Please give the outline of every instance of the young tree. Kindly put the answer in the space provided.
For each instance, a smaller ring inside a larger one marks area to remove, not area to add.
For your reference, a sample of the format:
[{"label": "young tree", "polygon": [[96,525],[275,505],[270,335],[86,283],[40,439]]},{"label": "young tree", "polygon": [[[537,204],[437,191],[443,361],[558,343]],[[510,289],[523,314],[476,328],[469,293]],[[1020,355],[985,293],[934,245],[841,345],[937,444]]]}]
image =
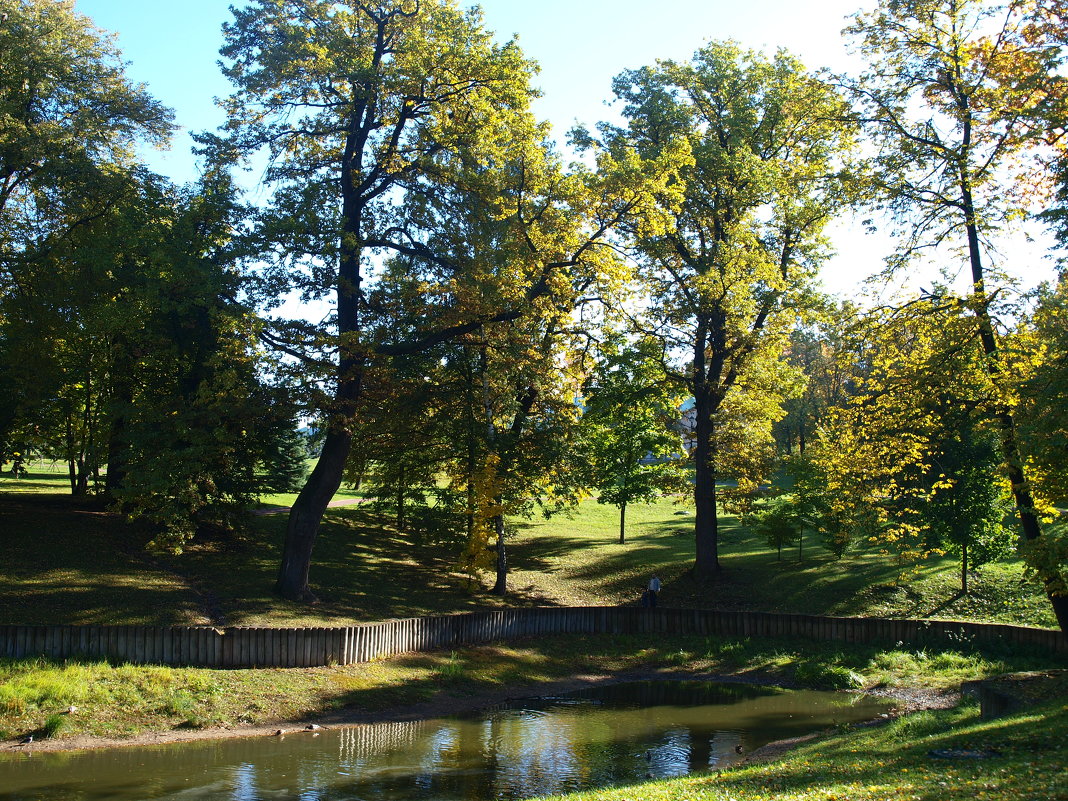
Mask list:
[{"label": "young tree", "polygon": [[811,301],[811,278],[828,249],[821,230],[849,197],[849,183],[842,168],[851,140],[843,102],[828,85],[804,71],[797,61],[783,52],[770,59],[727,43],[712,43],[698,51],[689,63],[664,62],[620,75],[614,85],[629,124],[623,129],[602,129],[610,148],[629,148],[647,157],[663,158],[670,151],[685,156],[672,195],[661,195],[662,209],[671,220],[665,228],[634,232],[643,279],[652,301],[651,315],[669,352],[688,352],[688,367],[676,377],[695,398],[695,573],[706,577],[719,571],[716,478],[722,474],[726,410],[732,404],[752,421],[762,417],[761,431],[781,414],[782,394],[773,376],[781,375],[788,334]]},{"label": "young tree", "polygon": [[968,594],[969,571],[1003,557],[1011,550],[1014,538],[1012,530],[1004,525],[1010,508],[1006,502],[1006,493],[997,476],[998,463],[996,441],[990,432],[977,429],[974,422],[955,409],[946,409],[943,416],[944,428],[942,441],[933,443],[932,468],[929,478],[930,493],[921,513],[928,527],[929,541],[934,547],[942,547],[960,555],[961,593]]},{"label": "young tree", "polygon": [[619,543],[625,544],[626,510],[629,504],[653,501],[665,492],[689,490],[682,467],[685,456],[680,415],[682,399],[663,373],[662,343],[646,337],[630,344],[617,337],[608,339],[603,357],[592,375],[592,382],[586,394],[582,423],[586,445],[580,458],[588,459],[589,483],[598,492],[597,502],[616,506],[619,510]]},{"label": "young tree", "polygon": [[[1049,90],[1056,83],[1058,51],[1033,34],[1034,2],[1014,0],[998,7],[978,0],[884,0],[873,12],[858,15],[848,29],[870,65],[857,81],[847,81],[880,152],[876,161],[884,201],[897,220],[910,228],[904,245],[890,261],[890,269],[904,264],[922,251],[939,246],[960,248],[971,288],[968,305],[976,321],[984,367],[1001,398],[991,411],[1000,439],[1003,468],[1010,482],[1025,539],[1033,543],[1043,535],[1019,442],[1011,381],[997,327],[997,288],[991,286],[992,238],[1010,221],[1027,212],[1030,189],[1015,182],[1042,130],[1033,122],[1056,95]],[[1054,572],[1041,574],[1061,628],[1068,633],[1068,597],[1057,588],[1064,582]]]}]

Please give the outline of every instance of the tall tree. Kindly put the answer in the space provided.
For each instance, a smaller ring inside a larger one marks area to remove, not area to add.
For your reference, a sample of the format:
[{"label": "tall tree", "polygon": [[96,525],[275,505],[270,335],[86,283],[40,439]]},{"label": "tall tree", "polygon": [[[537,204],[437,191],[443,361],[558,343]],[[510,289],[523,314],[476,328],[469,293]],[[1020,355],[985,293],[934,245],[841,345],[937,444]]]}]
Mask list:
[{"label": "tall tree", "polygon": [[688,353],[688,367],[676,377],[695,398],[695,573],[708,577],[719,571],[716,479],[723,470],[721,446],[727,405],[731,403],[753,422],[752,414],[762,407],[769,422],[779,416],[781,399],[774,377],[780,373],[788,334],[810,302],[810,282],[827,249],[821,231],[850,194],[841,166],[851,142],[843,102],[827,84],[805,72],[797,60],[781,52],[771,59],[728,43],[713,43],[698,51],[689,63],[664,62],[618,76],[614,87],[628,122],[624,129],[602,128],[610,147],[633,149],[647,157],[662,157],[671,149],[689,155],[671,195],[660,196],[670,220],[665,229],[634,232],[658,334],[673,351]]},{"label": "tall tree", "polygon": [[[985,368],[1003,398],[992,414],[999,433],[1003,467],[1010,482],[1025,540],[1035,542],[1043,533],[1018,436],[1011,381],[997,326],[998,287],[991,285],[993,240],[1008,222],[1027,212],[1028,192],[1014,181],[1041,132],[1034,123],[1054,96],[1048,89],[1057,82],[1057,50],[1032,34],[1036,3],[1020,0],[994,5],[978,0],[883,0],[873,12],[858,15],[848,29],[870,65],[858,80],[846,82],[859,104],[879,152],[876,160],[885,202],[897,221],[909,227],[905,243],[890,261],[891,270],[907,263],[920,252],[941,246],[959,248],[971,289],[969,306],[976,321]],[[1068,595],[1060,594],[1057,575],[1042,575],[1060,627],[1068,633]]]},{"label": "tall tree", "polygon": [[[291,599],[313,600],[308,584],[311,555],[322,514],[342,479],[366,372],[374,356],[394,356],[426,349],[489,324],[518,319],[540,300],[573,286],[568,272],[589,258],[594,244],[633,201],[587,193],[567,239],[537,235],[564,216],[564,204],[540,188],[527,194],[523,155],[539,150],[543,132],[529,114],[531,66],[513,42],[495,45],[477,10],[461,11],[452,0],[345,0],[258,0],[235,11],[235,21],[225,27],[225,73],[237,89],[226,103],[229,116],[226,135],[210,144],[224,152],[247,156],[266,152],[265,184],[269,193],[257,230],[266,264],[261,273],[262,299],[275,304],[292,291],[307,299],[331,298],[336,304],[334,314],[319,326],[291,320],[274,326],[264,338],[320,377],[327,389],[311,401],[327,427],[321,456],[291,510],[276,591]],[[377,345],[367,332],[376,310],[368,304],[369,271],[375,254],[396,253],[424,266],[432,280],[418,289],[427,309],[448,315],[430,314],[425,326],[415,316],[397,320],[392,342]],[[505,259],[454,259],[439,246],[446,222],[434,211],[449,201],[448,187],[464,187],[517,233]],[[506,177],[514,190],[506,195],[496,189]],[[492,265],[498,269],[472,274],[471,269]],[[585,185],[581,176],[564,183]]]}]

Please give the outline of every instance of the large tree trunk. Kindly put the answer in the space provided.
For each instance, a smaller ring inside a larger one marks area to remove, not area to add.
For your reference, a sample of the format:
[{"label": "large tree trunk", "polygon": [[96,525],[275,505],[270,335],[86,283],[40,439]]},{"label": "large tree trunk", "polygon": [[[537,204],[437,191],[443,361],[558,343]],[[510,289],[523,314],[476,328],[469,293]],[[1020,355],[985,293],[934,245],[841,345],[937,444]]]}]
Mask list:
[{"label": "large tree trunk", "polygon": [[961,569],[961,590],[963,595],[968,595],[968,550],[967,541],[962,544]]},{"label": "large tree trunk", "polygon": [[327,434],[320,458],[294,503],[289,516],[282,558],[275,588],[276,592],[286,599],[312,603],[317,600],[308,585],[312,551],[322,518],[329,503],[340,486],[344,468],[351,445],[351,435],[348,431],[331,429]]},{"label": "large tree trunk", "polygon": [[107,472],[105,476],[105,497],[110,502],[115,502],[118,491],[125,481],[127,472],[128,446],[126,441],[127,431],[127,414],[133,402],[132,368],[128,354],[129,349],[123,341],[117,343],[113,350],[114,354],[113,367],[116,373],[113,379],[113,398],[110,405],[112,411],[108,435],[107,458]]},{"label": "large tree trunk", "polygon": [[405,483],[407,478],[405,468],[401,467],[397,480],[396,497],[396,527],[398,531],[403,531],[405,523],[405,507],[406,485]]},{"label": "large tree trunk", "polygon": [[624,502],[619,505],[620,514],[619,525],[619,544],[625,544],[625,528],[626,508],[627,504]]},{"label": "large tree trunk", "polygon": [[714,416],[722,401],[724,388],[720,384],[723,374],[726,346],[724,339],[725,321],[721,313],[699,316],[694,342],[692,388],[695,404],[695,488],[695,558],[694,575],[700,579],[708,579],[719,573],[721,568],[718,558],[718,516],[716,492],[717,460]]},{"label": "large tree trunk", "polygon": [[695,402],[696,425],[695,438],[695,573],[699,578],[707,578],[719,572],[718,551],[718,524],[716,496],[716,471],[712,444],[714,433],[708,397],[696,397]]}]

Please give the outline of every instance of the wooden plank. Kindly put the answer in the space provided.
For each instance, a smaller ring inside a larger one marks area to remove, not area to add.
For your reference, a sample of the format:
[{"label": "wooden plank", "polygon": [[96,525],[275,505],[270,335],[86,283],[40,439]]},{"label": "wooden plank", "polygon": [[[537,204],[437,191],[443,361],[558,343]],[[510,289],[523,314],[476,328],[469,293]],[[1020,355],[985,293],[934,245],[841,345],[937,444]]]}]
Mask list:
[{"label": "wooden plank", "polygon": [[327,630],[323,627],[317,627],[314,633],[313,646],[313,666],[324,666],[326,663],[326,650]]},{"label": "wooden plank", "polygon": [[283,632],[282,638],[283,642],[283,663],[285,667],[292,668],[297,666],[296,649],[296,639],[295,630],[291,627],[287,627]]}]

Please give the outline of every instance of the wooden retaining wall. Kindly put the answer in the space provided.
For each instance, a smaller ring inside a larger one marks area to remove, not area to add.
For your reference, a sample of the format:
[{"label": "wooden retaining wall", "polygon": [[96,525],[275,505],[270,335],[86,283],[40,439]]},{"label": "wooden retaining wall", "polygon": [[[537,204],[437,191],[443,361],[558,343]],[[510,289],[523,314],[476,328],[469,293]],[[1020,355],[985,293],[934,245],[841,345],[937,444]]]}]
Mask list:
[{"label": "wooden retaining wall", "polygon": [[101,658],[119,662],[229,668],[252,667],[306,667],[365,662],[398,654],[557,634],[684,634],[747,637],[802,637],[821,641],[938,644],[1000,643],[1009,647],[1027,647],[1068,654],[1068,640],[1058,630],[966,622],[827,617],[757,612],[606,607],[574,607],[500,610],[396,620],[348,627],[310,628],[99,626],[0,626],[0,657]]}]

